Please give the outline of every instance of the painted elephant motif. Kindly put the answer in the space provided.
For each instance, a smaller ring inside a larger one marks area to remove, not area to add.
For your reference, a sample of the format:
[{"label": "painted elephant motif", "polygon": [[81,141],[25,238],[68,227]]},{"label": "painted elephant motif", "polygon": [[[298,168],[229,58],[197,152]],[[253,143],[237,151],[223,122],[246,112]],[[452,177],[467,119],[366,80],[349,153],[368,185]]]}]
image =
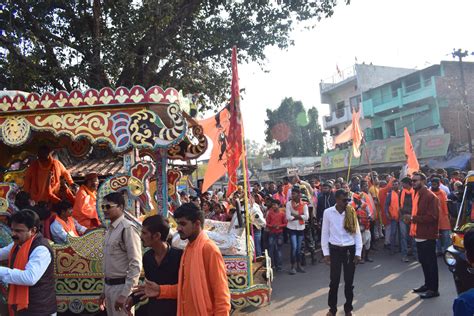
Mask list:
[{"label": "painted elephant motif", "polygon": [[177,144],[168,149],[168,158],[173,159],[187,160],[196,159],[203,154],[207,150],[208,146],[208,141],[204,133],[203,128],[199,125],[197,125],[192,127],[191,131],[192,133],[191,137],[197,140],[197,144],[193,144],[190,139],[190,137],[187,137]]},{"label": "painted elephant motif", "polygon": [[149,194],[148,181],[153,174],[155,169],[151,162],[139,162],[133,166],[128,174],[118,174],[107,179],[99,188],[97,197],[96,208],[99,217],[102,222],[106,221],[101,206],[103,202],[103,198],[109,193],[126,191],[129,199],[135,200],[139,202],[141,207],[144,211],[151,211],[151,200]]}]

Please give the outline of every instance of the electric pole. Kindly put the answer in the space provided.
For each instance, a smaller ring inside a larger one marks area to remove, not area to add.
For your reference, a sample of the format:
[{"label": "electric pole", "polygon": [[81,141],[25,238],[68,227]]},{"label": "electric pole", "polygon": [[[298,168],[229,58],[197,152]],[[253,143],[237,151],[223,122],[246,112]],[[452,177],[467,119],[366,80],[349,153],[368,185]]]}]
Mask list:
[{"label": "electric pole", "polygon": [[466,114],[466,127],[468,135],[468,139],[469,151],[472,155],[473,151],[472,140],[471,135],[470,114],[469,109],[469,105],[467,101],[467,94],[466,90],[464,74],[463,65],[463,58],[468,56],[469,52],[466,50],[462,51],[461,49],[455,50],[457,49],[454,49],[452,54],[453,58],[458,58],[459,60],[460,72],[461,81],[462,95],[462,100],[463,104]]}]

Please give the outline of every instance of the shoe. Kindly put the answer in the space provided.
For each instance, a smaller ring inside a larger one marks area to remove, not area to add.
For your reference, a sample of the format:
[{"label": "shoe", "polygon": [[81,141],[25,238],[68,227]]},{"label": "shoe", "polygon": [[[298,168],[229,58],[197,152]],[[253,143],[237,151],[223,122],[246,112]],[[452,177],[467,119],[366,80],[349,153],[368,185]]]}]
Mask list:
[{"label": "shoe", "polygon": [[422,286],[418,287],[420,288],[415,288],[413,289],[413,293],[420,293],[427,292],[428,290],[428,288],[424,285]]},{"label": "shoe", "polygon": [[366,258],[365,261],[368,262],[373,262],[375,261],[371,258]]},{"label": "shoe", "polygon": [[420,298],[425,299],[427,299],[440,296],[439,292],[435,292],[431,290],[429,290],[424,293],[420,294]]},{"label": "shoe", "polygon": [[407,256],[403,256],[405,257],[402,257],[401,261],[402,259],[402,262],[409,262],[409,258]]},{"label": "shoe", "polygon": [[306,271],[301,267],[297,267],[296,270],[297,272],[302,273],[306,273]]},{"label": "shoe", "polygon": [[345,312],[345,316],[356,316],[351,312]]},{"label": "shoe", "polygon": [[330,310],[326,315],[327,316],[335,316],[336,314],[331,312]]},{"label": "shoe", "polygon": [[359,264],[365,264],[365,260],[363,259],[362,258],[359,262]]},{"label": "shoe", "polygon": [[282,270],[282,268],[280,267],[276,267],[276,269],[274,269],[278,272],[281,272]]},{"label": "shoe", "polygon": [[290,275],[295,275],[296,273],[296,272],[295,268],[291,268],[289,272]]}]

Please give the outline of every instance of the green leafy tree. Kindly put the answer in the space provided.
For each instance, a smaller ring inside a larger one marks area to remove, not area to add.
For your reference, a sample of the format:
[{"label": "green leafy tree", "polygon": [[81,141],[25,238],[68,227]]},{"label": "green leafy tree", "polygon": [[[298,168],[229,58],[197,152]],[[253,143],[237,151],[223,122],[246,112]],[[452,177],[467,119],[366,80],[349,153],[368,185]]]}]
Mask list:
[{"label": "green leafy tree", "polygon": [[269,46],[277,46],[283,49],[294,43],[289,36],[296,22],[308,22],[304,25],[314,26],[322,18],[332,16],[337,0],[297,0],[267,1],[245,0],[54,0],[6,0],[0,9],[0,88],[15,89],[37,92],[94,88],[141,85],[147,87],[154,85],[171,86],[181,89],[186,93],[202,93],[211,104],[219,104],[227,98],[230,79],[230,47],[237,45],[241,62],[255,61],[262,64],[265,58],[264,49]]},{"label": "green leafy tree", "polygon": [[318,119],[318,110],[314,107],[306,111],[301,101],[295,101],[291,98],[285,98],[276,110],[267,109],[267,118],[265,122],[267,127],[265,133],[267,143],[272,143],[276,142],[279,147],[272,155],[273,158],[297,156],[318,156],[324,153],[324,143],[323,134]]}]

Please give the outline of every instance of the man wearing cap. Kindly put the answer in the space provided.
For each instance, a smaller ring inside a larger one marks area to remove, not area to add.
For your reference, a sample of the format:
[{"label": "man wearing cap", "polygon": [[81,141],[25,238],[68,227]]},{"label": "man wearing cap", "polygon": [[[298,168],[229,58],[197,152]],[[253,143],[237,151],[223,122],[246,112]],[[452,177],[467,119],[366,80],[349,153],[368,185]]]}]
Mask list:
[{"label": "man wearing cap", "polygon": [[85,176],[85,181],[78,191],[75,202],[73,208],[73,217],[77,220],[79,224],[89,229],[98,228],[101,224],[96,209],[96,196],[99,183],[98,177],[98,173],[90,173]]}]

